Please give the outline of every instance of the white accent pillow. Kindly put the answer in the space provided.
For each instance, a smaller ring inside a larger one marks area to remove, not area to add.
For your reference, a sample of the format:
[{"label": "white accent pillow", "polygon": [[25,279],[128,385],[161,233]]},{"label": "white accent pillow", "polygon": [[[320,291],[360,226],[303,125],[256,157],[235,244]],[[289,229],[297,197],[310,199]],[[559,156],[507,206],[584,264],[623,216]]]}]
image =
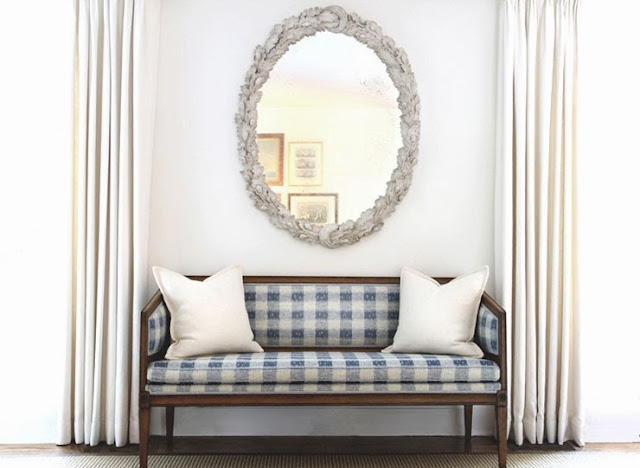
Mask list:
[{"label": "white accent pillow", "polygon": [[392,345],[381,351],[384,352],[446,354],[480,358],[484,353],[473,341],[479,305],[489,274],[489,268],[485,266],[471,273],[457,278],[446,284],[441,285],[433,279],[415,270],[404,268],[401,273],[400,290],[399,323]]},{"label": "white accent pillow", "polygon": [[262,348],[254,339],[245,305],[242,272],[240,266],[233,266],[226,268],[203,281],[191,280],[179,274],[164,268],[153,266],[153,274],[162,293],[171,315],[170,330],[172,341],[165,356],[166,359],[179,359],[221,353],[264,352]]}]

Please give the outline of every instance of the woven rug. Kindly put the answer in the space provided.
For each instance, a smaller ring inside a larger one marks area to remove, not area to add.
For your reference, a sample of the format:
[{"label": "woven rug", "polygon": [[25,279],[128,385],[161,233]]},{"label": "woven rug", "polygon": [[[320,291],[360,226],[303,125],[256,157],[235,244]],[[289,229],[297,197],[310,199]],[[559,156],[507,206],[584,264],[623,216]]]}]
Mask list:
[{"label": "woven rug", "polygon": [[[425,455],[286,455],[169,455],[151,456],[149,460],[149,468],[497,468],[497,456],[486,454],[429,454]],[[594,468],[640,468],[640,453],[571,452],[572,453],[517,453],[508,455],[508,468],[552,468],[559,467]],[[0,456],[0,468],[14,468],[38,467],[45,468],[138,468],[138,457],[131,455],[51,455],[47,456]]]}]

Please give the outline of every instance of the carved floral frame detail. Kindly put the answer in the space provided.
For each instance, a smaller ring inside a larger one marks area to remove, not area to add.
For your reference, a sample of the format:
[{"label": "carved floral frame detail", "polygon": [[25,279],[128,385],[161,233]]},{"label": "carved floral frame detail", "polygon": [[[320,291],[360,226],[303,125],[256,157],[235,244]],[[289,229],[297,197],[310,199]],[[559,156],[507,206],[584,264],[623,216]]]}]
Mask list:
[{"label": "carved floral frame detail", "polygon": [[[353,244],[368,235],[381,229],[385,220],[405,196],[411,183],[413,168],[417,161],[420,132],[420,105],[415,78],[404,50],[397,47],[391,38],[383,34],[381,29],[375,22],[363,20],[354,13],[348,13],[338,5],[324,8],[310,8],[295,16],[289,17],[272,29],[264,45],[256,47],[252,63],[241,88],[239,108],[236,118],[239,153],[243,167],[242,173],[251,198],[257,208],[266,213],[274,225],[307,242],[331,248]],[[357,220],[351,220],[338,224],[320,225],[297,219],[280,203],[277,196],[266,183],[263,168],[258,159],[257,136],[257,105],[262,96],[261,87],[267,80],[271,71],[277,62],[293,44],[320,31],[326,31],[348,35],[372,49],[384,64],[391,79],[399,93],[398,102],[400,112],[402,146],[397,153],[397,165],[388,181],[385,193],[376,199],[374,206],[363,211]]]}]

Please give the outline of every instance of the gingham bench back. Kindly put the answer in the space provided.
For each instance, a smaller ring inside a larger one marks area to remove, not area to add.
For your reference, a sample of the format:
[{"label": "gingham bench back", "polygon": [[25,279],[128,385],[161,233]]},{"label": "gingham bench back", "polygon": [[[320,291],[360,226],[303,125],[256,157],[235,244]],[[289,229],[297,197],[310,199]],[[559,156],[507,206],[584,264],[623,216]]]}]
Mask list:
[{"label": "gingham bench back", "polygon": [[[399,284],[313,284],[291,283],[244,283],[245,301],[255,340],[264,347],[320,347],[324,346],[349,347],[367,347],[382,348],[391,344],[398,324],[399,308]],[[477,322],[476,341],[485,352],[497,354],[497,318],[482,305]],[[153,354],[163,348],[169,322],[167,308],[161,305],[149,317],[149,353]]]},{"label": "gingham bench back", "polygon": [[399,310],[399,285],[334,284],[254,284],[244,284],[245,294],[245,301],[255,339],[260,345],[268,347],[297,346],[384,347],[391,344],[397,327]]}]

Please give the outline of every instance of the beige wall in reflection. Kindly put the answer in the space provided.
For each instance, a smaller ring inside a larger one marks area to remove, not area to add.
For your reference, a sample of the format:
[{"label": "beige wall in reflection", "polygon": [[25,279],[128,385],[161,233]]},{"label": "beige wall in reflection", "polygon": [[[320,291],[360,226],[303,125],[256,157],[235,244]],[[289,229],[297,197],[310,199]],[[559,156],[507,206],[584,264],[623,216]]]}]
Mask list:
[{"label": "beige wall in reflection", "polygon": [[[365,209],[372,207],[377,197],[385,193],[386,185],[396,164],[397,152],[401,145],[399,122],[399,109],[351,107],[340,108],[330,107],[308,108],[259,108],[258,133],[284,133],[284,186],[271,188],[282,196],[285,201],[289,193],[338,193],[338,222],[357,219]],[[313,186],[291,186],[296,181],[288,175],[294,160],[289,150],[289,143],[297,141],[318,141],[323,143],[322,184]]]}]

